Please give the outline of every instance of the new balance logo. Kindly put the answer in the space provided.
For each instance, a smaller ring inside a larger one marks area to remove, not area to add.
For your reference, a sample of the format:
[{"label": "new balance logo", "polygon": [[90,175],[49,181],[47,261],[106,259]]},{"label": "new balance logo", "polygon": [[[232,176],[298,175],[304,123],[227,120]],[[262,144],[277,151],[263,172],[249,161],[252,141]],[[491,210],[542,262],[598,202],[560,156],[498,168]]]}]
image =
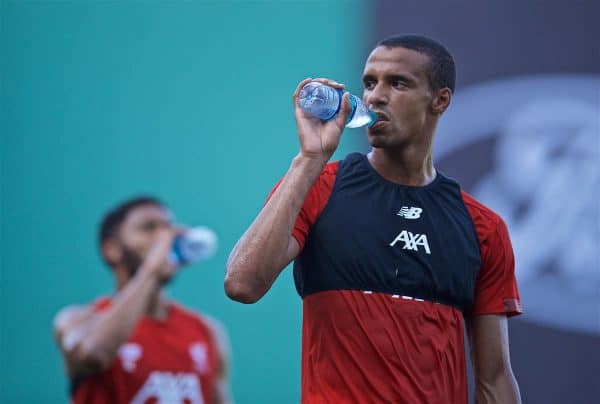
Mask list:
[{"label": "new balance logo", "polygon": [[407,219],[416,219],[420,218],[420,216],[423,210],[422,208],[415,207],[411,207],[403,206],[397,214],[399,216],[403,217]]},{"label": "new balance logo", "polygon": [[404,230],[397,235],[396,238],[389,244],[392,248],[397,242],[401,241],[404,242],[403,249],[406,249],[415,251],[419,251],[419,246],[422,246],[427,254],[431,254],[426,234],[414,234],[409,231]]}]

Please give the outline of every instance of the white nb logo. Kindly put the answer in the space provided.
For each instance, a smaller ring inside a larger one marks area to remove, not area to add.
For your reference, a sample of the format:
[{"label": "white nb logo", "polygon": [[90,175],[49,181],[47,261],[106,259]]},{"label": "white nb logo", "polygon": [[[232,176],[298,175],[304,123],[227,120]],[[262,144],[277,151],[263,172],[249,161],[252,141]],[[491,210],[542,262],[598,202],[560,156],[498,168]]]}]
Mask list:
[{"label": "white nb logo", "polygon": [[420,216],[423,210],[422,208],[415,207],[411,207],[403,206],[397,214],[397,216],[399,216],[403,217],[407,219],[416,219],[420,218]]},{"label": "white nb logo", "polygon": [[409,231],[404,230],[397,235],[396,238],[389,244],[392,248],[399,241],[403,241],[404,243],[403,249],[418,251],[418,246],[422,246],[427,254],[431,254],[426,234],[420,234],[416,233],[414,234]]}]

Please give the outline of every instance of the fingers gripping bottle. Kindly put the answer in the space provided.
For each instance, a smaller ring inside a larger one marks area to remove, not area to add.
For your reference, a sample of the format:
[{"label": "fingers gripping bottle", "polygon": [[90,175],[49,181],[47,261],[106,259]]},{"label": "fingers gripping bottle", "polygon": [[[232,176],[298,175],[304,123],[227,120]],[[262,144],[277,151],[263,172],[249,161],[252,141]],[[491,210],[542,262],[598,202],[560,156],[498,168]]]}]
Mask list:
[{"label": "fingers gripping bottle", "polygon": [[217,237],[213,230],[206,227],[196,227],[187,230],[183,233],[176,236],[174,240],[169,258],[172,264],[178,266],[190,265],[200,260],[211,258],[215,253],[217,249]]},{"label": "fingers gripping bottle", "polygon": [[[301,90],[299,94],[299,106],[306,112],[324,121],[328,121],[335,118],[341,109],[343,91],[323,84],[319,82],[312,81],[306,84]],[[354,95],[350,94],[350,98],[351,110],[346,123],[346,127],[351,128],[355,128],[367,125],[372,126],[377,120],[377,114],[367,108],[360,98]]]}]

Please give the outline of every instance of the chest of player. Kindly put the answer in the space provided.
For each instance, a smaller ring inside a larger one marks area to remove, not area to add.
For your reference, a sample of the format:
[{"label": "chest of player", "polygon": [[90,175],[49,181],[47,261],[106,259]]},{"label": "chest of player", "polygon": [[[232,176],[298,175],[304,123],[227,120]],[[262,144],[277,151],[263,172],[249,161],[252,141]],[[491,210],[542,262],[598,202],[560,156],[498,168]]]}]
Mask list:
[{"label": "chest of player", "polygon": [[345,161],[340,164],[337,178],[329,201],[309,233],[305,247],[296,262],[295,277],[297,287],[301,295],[324,290],[340,289],[365,290],[403,295],[448,304],[464,310],[472,303],[476,278],[480,267],[479,247],[473,223],[463,202],[458,184],[439,174],[430,185],[423,187],[410,187],[393,184],[381,178],[361,161],[350,164]]},{"label": "chest of player", "polygon": [[192,326],[181,328],[171,322],[159,322],[147,318],[140,321],[128,341],[119,348],[117,356],[112,368],[113,381],[118,394],[128,401],[140,403],[155,401],[159,402],[169,402],[173,400],[180,402],[202,403],[213,394],[217,361],[217,352],[206,330]]}]

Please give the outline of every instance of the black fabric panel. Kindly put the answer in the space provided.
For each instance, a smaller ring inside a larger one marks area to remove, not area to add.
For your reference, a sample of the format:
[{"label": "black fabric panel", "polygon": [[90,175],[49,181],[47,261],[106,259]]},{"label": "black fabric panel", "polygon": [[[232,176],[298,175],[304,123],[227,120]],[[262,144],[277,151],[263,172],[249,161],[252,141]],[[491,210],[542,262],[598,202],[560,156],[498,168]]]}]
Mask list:
[{"label": "black fabric panel", "polygon": [[[479,245],[472,220],[463,202],[459,184],[439,173],[432,183],[424,187],[403,186],[386,181],[373,170],[364,154],[354,153],[341,162],[330,200],[308,235],[306,246],[294,263],[294,276],[298,293],[303,297],[317,292],[331,290],[361,290],[404,295],[450,305],[464,311],[473,304],[475,283],[480,266]],[[401,217],[398,213],[402,207],[423,209],[418,218]]]}]

